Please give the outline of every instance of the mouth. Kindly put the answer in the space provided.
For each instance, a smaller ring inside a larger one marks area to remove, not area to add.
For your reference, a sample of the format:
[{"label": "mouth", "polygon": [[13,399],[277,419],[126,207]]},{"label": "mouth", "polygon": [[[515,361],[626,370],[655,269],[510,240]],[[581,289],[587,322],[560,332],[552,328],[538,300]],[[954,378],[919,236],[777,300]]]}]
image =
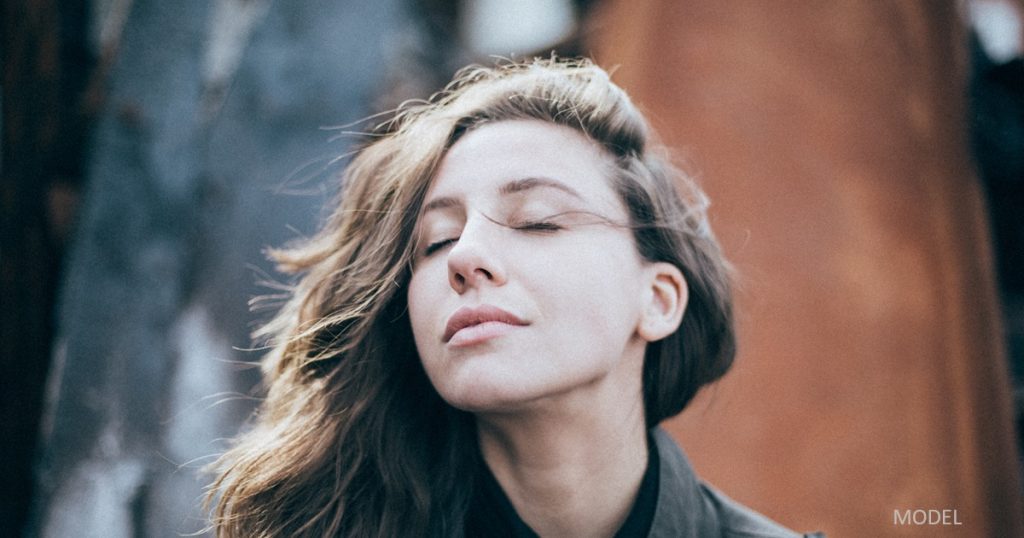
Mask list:
[{"label": "mouth", "polygon": [[509,312],[491,305],[482,305],[477,307],[461,307],[452,314],[448,321],[442,338],[443,342],[450,343],[455,338],[457,343],[467,344],[488,339],[502,334],[512,327],[528,325],[528,323]]}]

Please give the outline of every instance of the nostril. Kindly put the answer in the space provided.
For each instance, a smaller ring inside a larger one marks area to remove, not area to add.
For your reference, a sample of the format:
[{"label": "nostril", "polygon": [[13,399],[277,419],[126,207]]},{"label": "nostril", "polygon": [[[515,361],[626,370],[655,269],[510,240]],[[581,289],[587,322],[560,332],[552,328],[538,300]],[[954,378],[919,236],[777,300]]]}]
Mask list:
[{"label": "nostril", "polygon": [[448,281],[451,287],[460,294],[470,288],[487,283],[501,283],[505,280],[503,273],[498,265],[500,257],[483,247],[484,243],[479,240],[466,241],[466,232],[463,231],[462,237],[451,247],[447,254]]}]

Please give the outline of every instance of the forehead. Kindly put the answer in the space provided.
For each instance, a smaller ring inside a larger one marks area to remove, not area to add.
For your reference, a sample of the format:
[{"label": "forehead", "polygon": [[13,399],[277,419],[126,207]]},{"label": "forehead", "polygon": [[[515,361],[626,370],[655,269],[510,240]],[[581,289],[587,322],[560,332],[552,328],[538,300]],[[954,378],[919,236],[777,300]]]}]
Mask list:
[{"label": "forehead", "polygon": [[[428,199],[440,197],[464,197],[479,194],[499,195],[535,191],[553,192],[558,189],[501,189],[509,183],[531,178],[540,178],[564,184],[586,201],[605,203],[616,200],[609,179],[612,158],[601,146],[572,128],[537,120],[511,120],[482,125],[468,132],[453,145],[443,158],[428,194]],[[535,186],[544,186],[543,180]]]}]

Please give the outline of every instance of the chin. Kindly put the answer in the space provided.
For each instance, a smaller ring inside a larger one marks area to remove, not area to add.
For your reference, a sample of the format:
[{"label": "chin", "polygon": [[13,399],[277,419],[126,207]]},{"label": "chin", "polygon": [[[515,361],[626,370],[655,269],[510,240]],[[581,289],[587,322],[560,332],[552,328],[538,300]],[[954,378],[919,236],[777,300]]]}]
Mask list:
[{"label": "chin", "polygon": [[505,412],[514,411],[521,408],[531,401],[535,400],[537,396],[530,396],[512,393],[507,390],[490,390],[480,387],[475,387],[470,390],[449,392],[448,394],[442,393],[442,398],[450,405],[460,410],[472,413],[499,412]]},{"label": "chin", "polygon": [[524,386],[521,379],[514,382],[491,377],[483,378],[478,376],[457,381],[442,387],[438,387],[441,397],[450,405],[458,409],[472,413],[499,412],[511,412],[522,409],[530,403],[542,397],[548,392],[539,387]]}]

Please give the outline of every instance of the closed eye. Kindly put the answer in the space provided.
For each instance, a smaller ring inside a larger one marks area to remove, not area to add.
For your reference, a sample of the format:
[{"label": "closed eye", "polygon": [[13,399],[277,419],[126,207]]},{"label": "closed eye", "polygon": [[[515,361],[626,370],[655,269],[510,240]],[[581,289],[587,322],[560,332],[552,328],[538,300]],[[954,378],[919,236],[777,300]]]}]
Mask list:
[{"label": "closed eye", "polygon": [[551,232],[563,229],[563,227],[551,222],[535,221],[525,222],[517,224],[511,227],[517,230],[526,231]]},{"label": "closed eye", "polygon": [[[527,221],[509,226],[515,230],[531,232],[556,232],[565,228],[552,222],[536,221]],[[444,239],[428,244],[424,250],[424,256],[430,256],[435,253],[450,246],[458,241],[459,237]]]},{"label": "closed eye", "polygon": [[429,256],[436,252],[453,244],[459,238],[449,238],[431,243],[425,248],[424,253],[425,256]]}]

